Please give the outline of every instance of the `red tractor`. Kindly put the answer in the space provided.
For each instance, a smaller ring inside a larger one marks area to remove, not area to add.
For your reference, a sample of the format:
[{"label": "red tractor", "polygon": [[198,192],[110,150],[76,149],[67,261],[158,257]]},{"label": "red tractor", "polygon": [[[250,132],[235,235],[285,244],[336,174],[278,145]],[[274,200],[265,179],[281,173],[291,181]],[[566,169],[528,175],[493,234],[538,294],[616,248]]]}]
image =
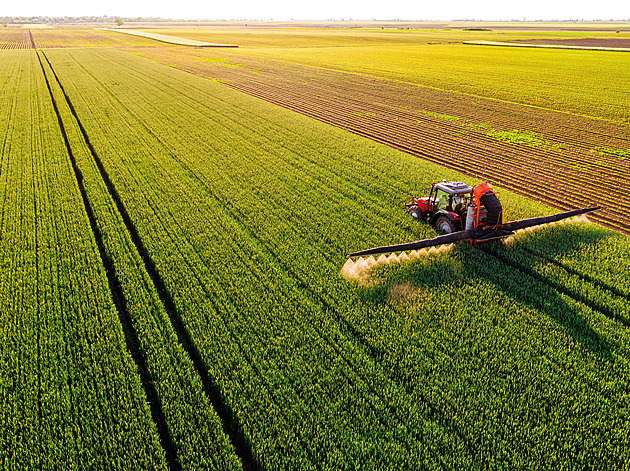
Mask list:
[{"label": "red tractor", "polygon": [[440,234],[447,234],[479,227],[490,226],[495,226],[502,223],[502,206],[491,186],[487,183],[481,183],[473,188],[462,182],[448,181],[444,180],[439,183],[433,182],[427,196],[420,198],[412,197],[411,202],[406,204],[408,214],[417,219],[426,221],[434,227]]},{"label": "red tractor", "polygon": [[427,196],[419,198],[413,197],[410,203],[406,204],[408,213],[416,219],[427,221],[442,234],[436,237],[407,243],[378,247],[348,254],[350,258],[401,251],[422,249],[439,245],[460,242],[476,244],[504,238],[514,234],[516,230],[554,222],[567,218],[589,213],[601,209],[597,206],[583,209],[577,209],[557,214],[507,222],[503,222],[502,206],[491,186],[487,183],[482,183],[472,187],[464,183],[444,180],[439,183],[434,182]]}]

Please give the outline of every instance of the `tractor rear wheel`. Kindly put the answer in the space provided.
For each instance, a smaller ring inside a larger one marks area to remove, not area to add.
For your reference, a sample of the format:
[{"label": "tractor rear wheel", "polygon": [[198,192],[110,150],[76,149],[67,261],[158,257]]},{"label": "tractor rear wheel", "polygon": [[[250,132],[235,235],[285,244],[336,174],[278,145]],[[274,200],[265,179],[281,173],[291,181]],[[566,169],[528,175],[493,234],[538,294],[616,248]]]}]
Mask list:
[{"label": "tractor rear wheel", "polygon": [[441,234],[448,234],[456,232],[455,224],[446,216],[441,216],[436,219],[435,226],[436,230]]}]

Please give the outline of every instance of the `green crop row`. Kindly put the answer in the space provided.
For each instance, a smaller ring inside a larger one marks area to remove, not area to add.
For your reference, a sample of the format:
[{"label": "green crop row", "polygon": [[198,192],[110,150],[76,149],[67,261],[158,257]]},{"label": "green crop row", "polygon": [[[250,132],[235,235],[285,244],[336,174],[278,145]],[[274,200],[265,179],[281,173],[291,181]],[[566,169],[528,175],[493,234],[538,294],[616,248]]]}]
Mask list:
[{"label": "green crop row", "polygon": [[142,259],[108,190],[84,137],[48,62],[45,54],[40,53],[45,71],[76,162],[81,172],[87,196],[93,205],[98,231],[102,234],[106,255],[111,261],[124,297],[126,309],[139,339],[141,349],[146,358],[148,372],[154,384],[174,445],[177,449],[177,458],[184,469],[240,469],[240,465],[222,430],[220,421],[202,390],[202,385],[190,358],[178,340],[167,313]]},{"label": "green crop row", "polygon": [[87,216],[39,62],[35,51],[1,52],[3,66],[0,72],[0,192],[2,204],[0,219],[0,365],[0,467],[7,469],[165,469],[165,458],[133,360],[126,348],[123,332],[110,292],[106,275]]},{"label": "green crop row", "polygon": [[[251,445],[254,457],[264,468],[353,468],[358,462],[370,469],[487,467],[491,468],[620,467],[628,460],[627,417],[628,327],[573,296],[572,278],[558,279],[566,292],[557,291],[533,265],[465,246],[448,254],[377,271],[368,287],[348,283],[338,274],[347,252],[376,245],[415,240],[435,233],[405,216],[403,200],[435,179],[464,177],[209,82],[135,57],[111,51],[48,51],[46,53],[119,197],[206,366]],[[501,198],[510,219],[543,214],[549,210],[502,191]],[[629,258],[621,258],[619,264],[627,270]]]},{"label": "green crop row", "polygon": [[519,239],[527,243],[527,247],[536,254],[553,263],[562,267],[570,273],[579,274],[593,284],[600,285],[609,291],[626,297],[630,296],[630,286],[628,282],[630,271],[627,261],[630,257],[630,247],[628,237],[585,222],[577,222],[564,226],[542,228],[530,234],[519,235]]},{"label": "green crop row", "polygon": [[[621,237],[588,223],[573,222],[572,224],[539,228],[535,235],[519,234],[515,243],[510,245],[508,250],[502,250],[500,246],[491,248],[488,252],[506,263],[543,281],[562,293],[574,298],[595,310],[630,327],[630,296],[627,289],[628,265],[617,261],[627,259],[629,249],[627,237]],[[602,273],[597,273],[592,265],[604,265],[608,268]],[[582,241],[583,246],[576,246],[575,241]],[[591,239],[591,244],[583,244],[587,239]],[[594,257],[591,251],[596,251]]]},{"label": "green crop row", "polygon": [[[149,250],[159,244],[151,254],[171,290],[174,299],[205,358],[211,374],[219,379],[232,406],[245,419],[243,425],[252,437],[260,460],[268,466],[281,468],[312,466],[306,463],[322,460],[334,463],[340,460],[366,459],[364,446],[351,440],[347,435],[353,431],[345,426],[348,420],[375,440],[384,443],[378,450],[382,455],[388,447],[401,448],[394,443],[387,446],[389,433],[381,422],[388,419],[382,404],[363,410],[364,393],[356,396],[349,391],[336,399],[334,405],[326,405],[333,391],[352,380],[353,372],[344,373],[347,363],[314,325],[305,330],[302,319],[308,312],[300,287],[291,282],[274,262],[249,240],[251,236],[226,216],[217,201],[204,195],[204,188],[181,171],[181,164],[174,162],[149,133],[143,131],[124,108],[118,107],[119,133],[133,124],[137,131],[125,138],[142,140],[142,146],[128,140],[124,151],[119,140],[106,139],[92,130],[104,121],[98,115],[85,120],[90,139],[98,154],[109,158],[109,150],[118,154],[123,151],[132,159],[138,158],[144,165],[120,167],[118,162],[107,166],[123,200],[129,204],[129,212],[140,211],[143,215],[143,225],[138,227]],[[67,88],[73,98],[84,84],[77,80]],[[99,87],[89,84],[93,91],[86,100],[101,100]],[[202,228],[194,223],[201,214],[205,220]],[[398,451],[395,458],[416,455]],[[168,206],[162,204],[166,195],[170,197]],[[300,395],[306,395],[311,401],[300,401]],[[354,419],[355,400],[360,402]],[[295,342],[295,348],[285,345],[288,341]],[[367,386],[360,383],[356,387],[363,391]],[[154,181],[162,181],[164,186],[156,187]],[[59,73],[63,83],[64,69],[60,68]],[[391,461],[387,454],[378,459]],[[332,430],[341,435],[335,440]],[[313,352],[312,345],[322,345]],[[276,416],[271,422],[266,416]]]}]

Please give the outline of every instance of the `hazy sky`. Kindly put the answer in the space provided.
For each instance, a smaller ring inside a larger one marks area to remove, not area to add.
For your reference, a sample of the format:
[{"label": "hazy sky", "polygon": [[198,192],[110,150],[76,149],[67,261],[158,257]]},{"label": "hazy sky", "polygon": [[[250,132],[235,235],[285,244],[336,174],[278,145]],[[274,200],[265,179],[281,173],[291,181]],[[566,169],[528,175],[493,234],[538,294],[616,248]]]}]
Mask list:
[{"label": "hazy sky", "polygon": [[445,21],[459,19],[500,20],[578,19],[589,20],[630,19],[630,0],[565,1],[543,0],[508,1],[490,0],[318,0],[312,1],[288,0],[177,0],[173,1],[137,0],[110,0],[93,2],[82,0],[33,0],[23,1],[1,0],[4,5],[0,6],[0,16],[85,16],[157,17],[180,19],[272,19],[276,20],[299,19],[307,20],[338,19],[382,19],[431,20]]}]

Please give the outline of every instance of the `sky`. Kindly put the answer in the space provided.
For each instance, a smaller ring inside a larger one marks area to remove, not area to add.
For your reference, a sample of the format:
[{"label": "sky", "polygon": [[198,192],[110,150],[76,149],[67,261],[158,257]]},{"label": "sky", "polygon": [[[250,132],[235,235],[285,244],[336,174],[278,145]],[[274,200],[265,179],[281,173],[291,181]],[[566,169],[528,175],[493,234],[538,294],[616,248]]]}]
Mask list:
[{"label": "sky", "polygon": [[344,19],[363,20],[416,20],[449,21],[460,19],[469,19],[493,21],[506,20],[608,20],[612,19],[623,20],[630,19],[630,0],[569,1],[565,0],[534,0],[516,1],[480,0],[319,0],[312,1],[288,0],[186,0],[166,1],[144,0],[109,0],[101,2],[93,2],[82,0],[36,0],[22,1],[0,0],[0,17],[35,16],[61,17],[66,16],[91,16],[156,17],[178,19],[200,19],[307,20]]}]

